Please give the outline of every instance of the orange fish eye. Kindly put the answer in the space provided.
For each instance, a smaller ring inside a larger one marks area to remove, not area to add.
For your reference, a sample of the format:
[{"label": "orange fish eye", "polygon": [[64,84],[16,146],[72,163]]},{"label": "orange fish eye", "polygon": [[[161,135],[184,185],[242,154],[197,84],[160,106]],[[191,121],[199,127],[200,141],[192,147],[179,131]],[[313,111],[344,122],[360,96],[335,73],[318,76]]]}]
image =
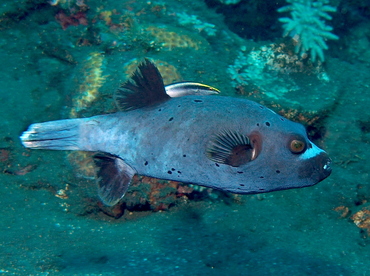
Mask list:
[{"label": "orange fish eye", "polygon": [[306,144],[305,142],[301,140],[293,139],[290,143],[290,151],[293,153],[297,153],[295,154],[302,153],[306,148]]}]

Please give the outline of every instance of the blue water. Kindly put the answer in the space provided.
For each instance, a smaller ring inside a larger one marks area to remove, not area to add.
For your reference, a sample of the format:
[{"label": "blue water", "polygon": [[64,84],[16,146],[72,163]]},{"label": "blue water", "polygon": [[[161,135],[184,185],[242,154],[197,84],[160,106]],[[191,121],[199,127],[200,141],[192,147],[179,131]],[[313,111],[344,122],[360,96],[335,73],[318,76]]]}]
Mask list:
[{"label": "blue water", "polygon": [[[341,39],[328,41],[324,64],[296,61],[290,37],[282,38],[282,30],[277,9],[287,4],[281,1],[271,4],[260,1],[243,1],[233,6],[214,1],[98,1],[21,1],[2,1],[0,16],[0,99],[2,103],[0,129],[0,202],[3,209],[0,216],[0,272],[6,275],[306,275],[369,275],[370,243],[370,198],[369,173],[370,111],[369,68],[370,60],[369,9],[365,2],[339,3],[331,21],[326,22]],[[112,93],[134,68],[137,61],[144,56],[155,61],[166,82],[190,80],[209,84],[221,90],[221,95],[250,98],[307,127],[310,137],[331,155],[333,171],[330,177],[313,187],[255,195],[236,195],[147,178],[137,178],[119,206],[109,209],[99,202],[93,177],[90,156],[51,151],[33,151],[23,148],[18,137],[31,123],[114,112]],[[247,78],[242,86],[237,85],[232,72],[239,68]]]}]

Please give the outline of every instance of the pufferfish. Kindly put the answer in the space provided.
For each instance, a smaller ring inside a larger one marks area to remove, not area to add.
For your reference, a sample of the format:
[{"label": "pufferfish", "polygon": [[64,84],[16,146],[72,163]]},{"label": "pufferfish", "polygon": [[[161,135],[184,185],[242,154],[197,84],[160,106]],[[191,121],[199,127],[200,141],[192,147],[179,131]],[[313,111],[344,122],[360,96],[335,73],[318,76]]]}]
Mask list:
[{"label": "pufferfish", "polygon": [[135,174],[199,185],[238,194],[254,194],[315,185],[331,174],[331,161],[326,152],[312,143],[308,138],[304,127],[300,124],[290,121],[258,103],[245,99],[212,95],[218,90],[206,85],[186,82],[165,86],[160,73],[156,67],[149,59],[145,59],[138,67],[129,80],[122,84],[114,96],[119,112],[87,118],[68,119],[32,124],[20,137],[22,143],[25,147],[34,149],[96,151],[94,158],[99,197],[106,205],[113,206],[124,196]]}]

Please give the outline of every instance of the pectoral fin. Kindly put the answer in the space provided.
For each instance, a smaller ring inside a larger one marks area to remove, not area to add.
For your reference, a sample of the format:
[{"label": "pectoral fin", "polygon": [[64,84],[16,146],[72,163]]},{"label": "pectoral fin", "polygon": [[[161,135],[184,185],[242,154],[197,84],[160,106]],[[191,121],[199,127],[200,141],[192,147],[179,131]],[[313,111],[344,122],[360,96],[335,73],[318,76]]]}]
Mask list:
[{"label": "pectoral fin", "polygon": [[106,153],[97,153],[94,157],[94,161],[97,167],[98,194],[105,205],[111,206],[115,205],[124,195],[128,189],[132,178],[136,172],[135,170],[128,165],[120,158],[116,156]]},{"label": "pectoral fin", "polygon": [[233,167],[238,167],[251,161],[255,159],[257,154],[256,152],[256,148],[254,148],[249,138],[249,137],[234,131],[226,130],[222,130],[209,141],[207,145],[206,152],[206,156],[211,160],[218,163],[229,165]]}]

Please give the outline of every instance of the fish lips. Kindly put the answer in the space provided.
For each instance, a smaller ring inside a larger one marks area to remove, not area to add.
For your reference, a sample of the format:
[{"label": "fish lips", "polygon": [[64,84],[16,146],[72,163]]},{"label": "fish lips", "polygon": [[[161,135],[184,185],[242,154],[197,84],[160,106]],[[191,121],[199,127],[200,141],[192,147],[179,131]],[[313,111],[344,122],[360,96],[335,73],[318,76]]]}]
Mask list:
[{"label": "fish lips", "polygon": [[332,171],[331,164],[331,160],[326,152],[322,151],[324,152],[322,152],[316,156],[306,160],[301,163],[303,164],[299,167],[298,172],[298,177],[301,179],[311,179],[312,184],[310,185],[314,185],[318,183],[326,178],[330,175]]}]

